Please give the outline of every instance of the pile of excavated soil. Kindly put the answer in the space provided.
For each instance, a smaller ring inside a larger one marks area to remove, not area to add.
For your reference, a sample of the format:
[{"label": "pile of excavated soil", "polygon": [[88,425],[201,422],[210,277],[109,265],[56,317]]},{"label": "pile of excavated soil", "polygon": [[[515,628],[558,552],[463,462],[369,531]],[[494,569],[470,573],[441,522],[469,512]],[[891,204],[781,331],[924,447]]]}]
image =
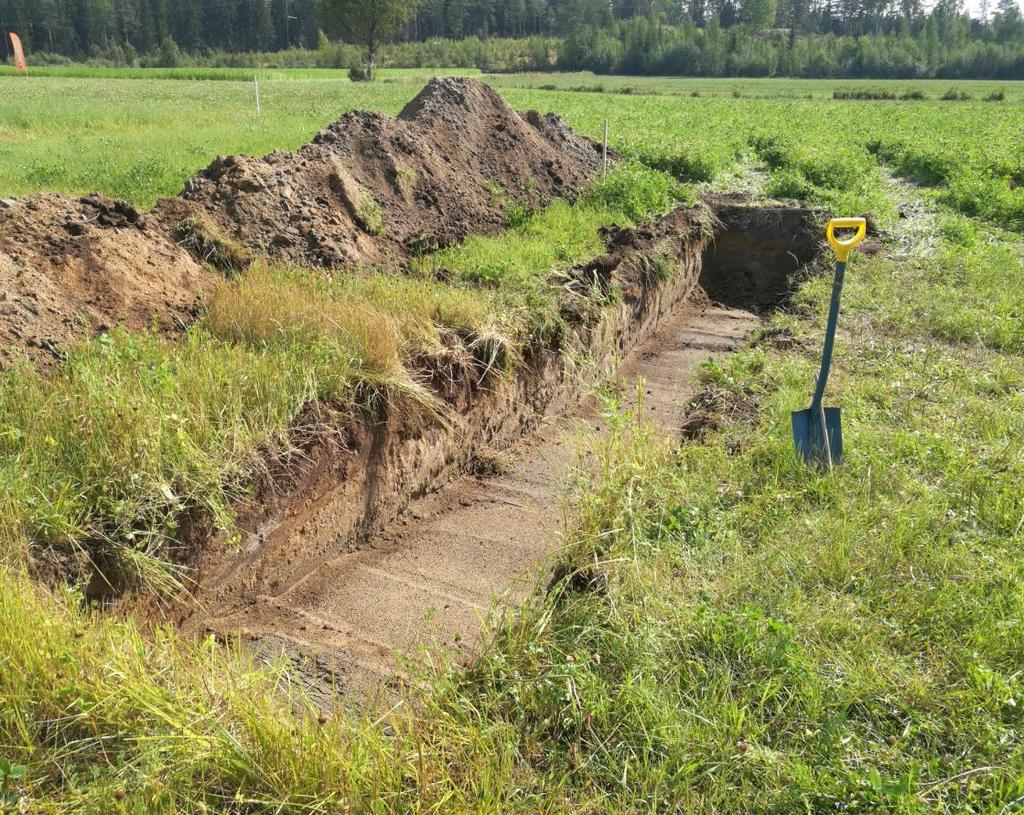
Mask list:
[{"label": "pile of excavated soil", "polygon": [[261,159],[244,156],[220,158],[187,184],[180,198],[159,202],[154,213],[172,230],[185,219],[200,223],[217,238],[299,265],[337,266],[355,263],[390,263],[412,253],[458,243],[473,233],[494,233],[508,225],[508,206],[539,207],[557,197],[572,197],[595,175],[601,160],[599,146],[576,135],[554,115],[518,114],[491,88],[475,80],[436,77],[395,119],[380,113],[349,112],[295,153],[273,153]]},{"label": "pile of excavated soil", "polygon": [[18,200],[0,201],[0,366],[22,353],[39,363],[48,363],[83,334],[98,334],[121,324],[138,331],[154,326],[163,331],[176,332],[192,319],[204,294],[213,288],[219,276],[198,262],[162,233],[162,229],[123,203],[95,196],[75,200],[55,195],[40,195]]},{"label": "pile of excavated soil", "polygon": [[189,323],[204,296],[221,278],[211,267],[238,268],[263,253],[287,263],[331,267],[365,263],[401,263],[408,255],[459,242],[472,233],[495,233],[507,225],[509,206],[539,207],[557,197],[573,197],[597,171],[601,159],[597,145],[572,133],[555,115],[517,114],[490,88],[472,79],[435,78],[396,119],[378,113],[348,112],[296,153],[273,153],[261,159],[244,156],[220,158],[187,184],[180,197],[159,202],[153,212],[142,217],[127,205],[96,196],[77,199],[48,194],[0,202],[0,366],[24,352],[39,362],[51,361],[80,337],[118,326],[175,330]]}]

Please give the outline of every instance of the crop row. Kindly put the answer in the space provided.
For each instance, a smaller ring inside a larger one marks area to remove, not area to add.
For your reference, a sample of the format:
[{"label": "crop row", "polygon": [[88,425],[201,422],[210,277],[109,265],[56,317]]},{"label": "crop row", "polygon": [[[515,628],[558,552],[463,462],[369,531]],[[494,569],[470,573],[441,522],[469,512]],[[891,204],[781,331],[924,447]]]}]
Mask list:
[{"label": "crop row", "polygon": [[1018,106],[968,102],[953,107],[937,102],[895,103],[828,100],[731,98],[682,98],[538,92],[508,89],[503,91],[517,107],[553,107],[565,116],[570,124],[594,138],[603,138],[604,122],[608,121],[611,143],[627,155],[689,182],[709,182],[745,161],[764,166],[771,174],[765,191],[774,197],[802,199],[845,211],[885,211],[885,197],[880,193],[883,170],[936,190],[941,202],[955,210],[1015,229],[1024,228],[1024,146],[1017,135],[1024,130],[1024,111]]}]

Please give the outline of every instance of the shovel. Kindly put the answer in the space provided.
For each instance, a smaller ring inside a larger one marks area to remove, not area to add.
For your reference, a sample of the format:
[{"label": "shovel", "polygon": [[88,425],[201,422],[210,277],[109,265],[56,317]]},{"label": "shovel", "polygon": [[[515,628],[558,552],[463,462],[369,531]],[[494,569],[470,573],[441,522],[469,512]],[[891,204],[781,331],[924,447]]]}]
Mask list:
[{"label": "shovel", "polygon": [[[830,469],[842,460],[842,450],[841,412],[839,408],[823,407],[822,403],[828,379],[836,330],[839,316],[841,295],[847,262],[852,250],[865,238],[867,225],[865,218],[840,218],[830,220],[827,227],[827,238],[837,258],[822,361],[810,408],[792,413],[792,431],[796,450],[806,463],[824,464]],[[852,237],[841,239],[834,234],[836,229],[851,229],[856,230]]]}]

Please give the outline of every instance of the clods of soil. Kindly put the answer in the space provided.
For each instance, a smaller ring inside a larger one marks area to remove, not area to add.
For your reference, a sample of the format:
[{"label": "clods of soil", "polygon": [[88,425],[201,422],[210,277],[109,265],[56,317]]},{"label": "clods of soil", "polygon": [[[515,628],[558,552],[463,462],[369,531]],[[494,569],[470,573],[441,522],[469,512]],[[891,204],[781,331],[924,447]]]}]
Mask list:
[{"label": "clods of soil", "polygon": [[121,324],[138,331],[154,326],[163,331],[176,332],[190,322],[202,298],[217,282],[220,277],[198,262],[161,231],[158,226],[123,203],[96,196],[75,199],[49,194],[0,202],[0,366],[22,353],[37,362],[46,363],[84,334],[98,334]]}]

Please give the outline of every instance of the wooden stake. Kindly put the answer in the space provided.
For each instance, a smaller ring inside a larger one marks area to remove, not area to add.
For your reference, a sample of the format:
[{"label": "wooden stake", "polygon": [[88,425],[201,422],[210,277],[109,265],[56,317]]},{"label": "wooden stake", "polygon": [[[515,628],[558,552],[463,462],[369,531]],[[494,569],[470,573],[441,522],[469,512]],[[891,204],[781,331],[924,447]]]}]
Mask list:
[{"label": "wooden stake", "polygon": [[259,90],[258,78],[255,74],[254,77],[255,95],[256,115],[259,117],[261,114],[260,93]]},{"label": "wooden stake", "polygon": [[608,119],[605,119],[604,124],[604,134],[602,154],[603,168],[603,177],[607,176],[608,170],[608,152],[609,130],[609,123]]}]

